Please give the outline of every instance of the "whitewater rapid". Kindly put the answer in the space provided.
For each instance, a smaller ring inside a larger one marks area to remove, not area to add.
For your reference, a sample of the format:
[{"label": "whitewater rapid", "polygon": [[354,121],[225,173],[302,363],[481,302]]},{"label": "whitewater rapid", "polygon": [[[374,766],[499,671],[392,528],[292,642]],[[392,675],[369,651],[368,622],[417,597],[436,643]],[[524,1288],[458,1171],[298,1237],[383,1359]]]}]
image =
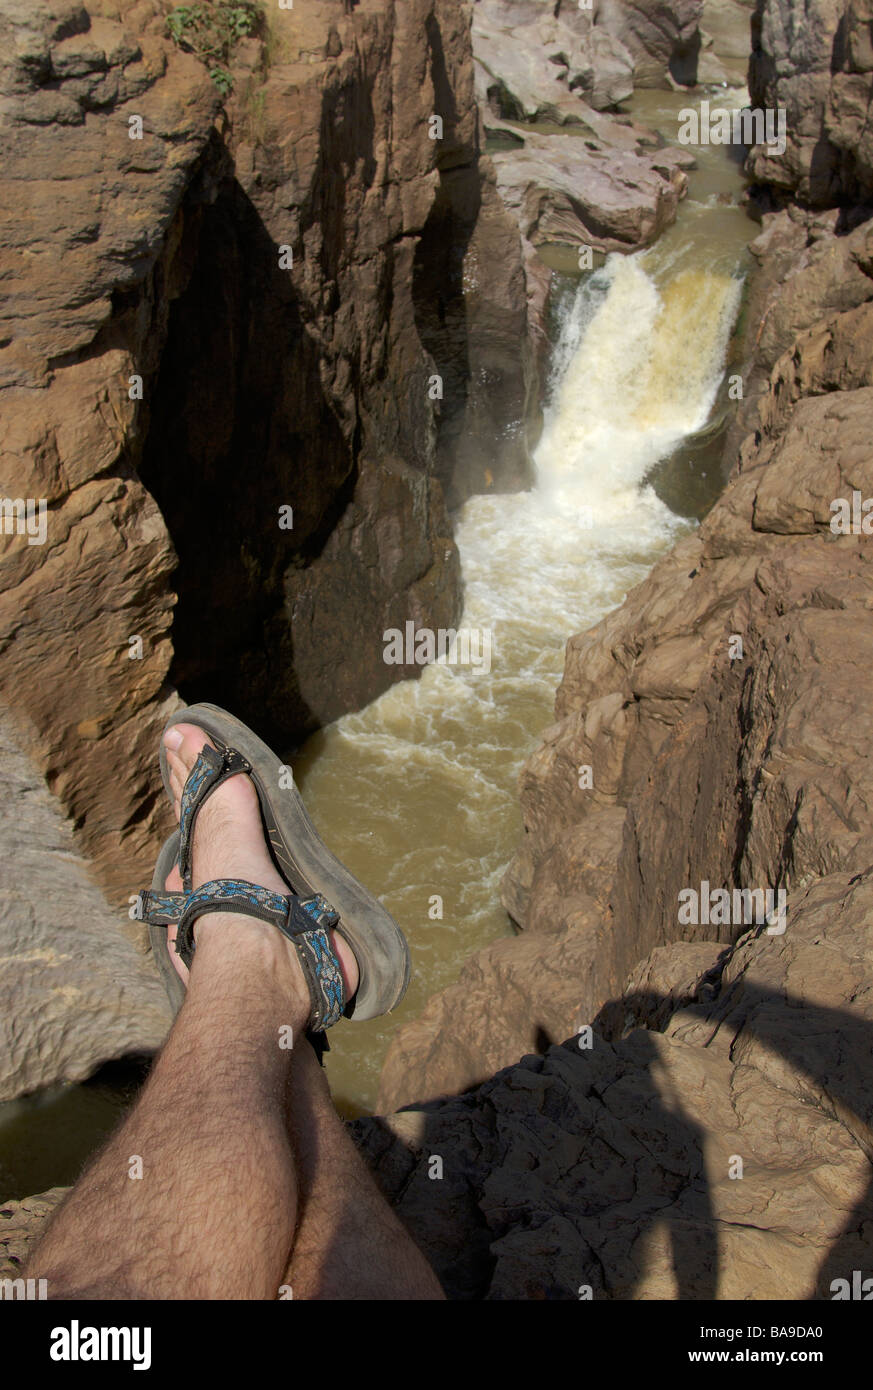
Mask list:
[{"label": "whitewater rapid", "polygon": [[[491,671],[435,664],[319,734],[294,769],[314,819],[335,851],[386,903],[411,939],[415,975],[400,1017],[415,1016],[427,996],[454,980],[462,957],[509,929],[499,901],[499,883],[522,829],[515,786],[519,767],[550,720],[567,639],[615,608],[689,523],[674,515],[645,481],[648,471],[683,438],[706,425],[723,373],[726,350],[741,291],[739,278],[672,263],[663,272],[648,254],[613,258],[581,284],[565,310],[555,351],[543,433],[535,454],[536,485],[525,493],[473,497],[462,509],[455,531],[465,580],[463,626],[492,633]],[[394,1018],[337,1030],[329,1072],[334,1091],[349,1113],[371,1103]]]}]

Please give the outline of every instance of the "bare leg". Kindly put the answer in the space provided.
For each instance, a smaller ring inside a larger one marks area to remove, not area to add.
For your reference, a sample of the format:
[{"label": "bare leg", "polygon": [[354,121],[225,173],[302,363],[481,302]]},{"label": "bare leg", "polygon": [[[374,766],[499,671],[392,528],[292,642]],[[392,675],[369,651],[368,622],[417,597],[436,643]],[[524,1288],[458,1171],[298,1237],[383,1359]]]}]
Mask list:
[{"label": "bare leg", "polygon": [[197,949],[188,996],[140,1100],[124,1124],[85,1173],[54,1218],[28,1266],[28,1275],[47,1278],[51,1298],[274,1298],[286,1263],[296,1219],[297,1183],[285,1121],[286,1089],[292,1054],[278,1047],[280,1025],[305,1026],[309,1002],[295,993],[287,962],[267,936],[251,931],[251,920],[226,918],[226,932],[234,932],[232,957],[215,929],[203,933]]},{"label": "bare leg", "polygon": [[295,1056],[290,1085],[290,1120],[300,1188],[298,1228],[290,1266],[283,1281],[292,1288],[293,1298],[363,1300],[439,1300],[445,1296],[432,1269],[385,1200],[332,1105],[326,1078],[308,1044],[303,1043]]},{"label": "bare leg", "polygon": [[[439,1286],[423,1258],[377,1189],[330,1103],[326,1081],[303,1034],[309,1010],[308,995],[294,949],[275,929],[245,916],[215,914],[201,919],[196,928],[197,949],[185,1003],[142,1096],[122,1127],[91,1165],[54,1218],[28,1266],[28,1276],[47,1278],[50,1298],[275,1298],[294,1241],[299,1184],[304,1205],[290,1283],[295,1297],[439,1298]],[[286,892],[264,844],[255,791],[248,777],[235,777],[213,794],[198,817],[192,871],[195,885],[217,877],[240,877]],[[176,798],[206,736],[189,726],[177,726],[185,735],[168,755]],[[350,993],[357,982],[357,966],[348,947],[338,937],[335,942]],[[290,1025],[296,1046],[282,1047]]]}]

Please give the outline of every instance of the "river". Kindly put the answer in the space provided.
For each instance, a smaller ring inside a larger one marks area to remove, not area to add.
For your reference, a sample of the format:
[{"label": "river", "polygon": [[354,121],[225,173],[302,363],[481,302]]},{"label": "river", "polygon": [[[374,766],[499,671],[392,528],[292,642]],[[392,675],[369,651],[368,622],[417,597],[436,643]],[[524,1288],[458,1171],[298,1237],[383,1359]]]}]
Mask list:
[{"label": "river", "polygon": [[[466,955],[513,929],[498,897],[501,877],[522,833],[516,785],[519,768],[552,718],[566,640],[615,607],[720,490],[719,437],[708,425],[726,408],[725,369],[748,261],[747,244],[757,230],[736,202],[742,186],[740,166],[723,146],[691,147],[698,161],[676,223],[650,250],[631,256],[614,255],[590,274],[570,276],[576,257],[563,246],[545,254],[558,279],[557,333],[543,433],[535,454],[536,486],[525,493],[473,497],[455,523],[466,592],[462,625],[493,633],[491,671],[436,664],[313,737],[294,762],[296,776],[313,818],[333,850],[385,903],[409,936],[414,972],[406,1000],[392,1016],[364,1024],[342,1023],[333,1032],[328,1072],[338,1105],[350,1117],[374,1106],[384,1054],[398,1025],[420,1013],[429,995],[458,979]],[[670,138],[678,130],[678,110],[693,104],[688,95],[642,90],[627,107],[634,117]],[[734,91],[719,98],[725,105],[742,104],[745,94]]]},{"label": "river", "polygon": [[[458,979],[468,954],[513,929],[498,899],[500,880],[522,832],[515,782],[522,764],[551,720],[566,640],[617,606],[679,534],[691,527],[720,490],[718,422],[728,406],[724,377],[749,260],[746,248],[757,229],[736,203],[742,187],[740,164],[723,146],[691,147],[698,161],[675,224],[653,248],[630,257],[616,256],[582,276],[568,247],[543,248],[543,256],[555,271],[554,346],[543,433],[535,454],[536,486],[521,494],[472,497],[455,522],[465,584],[464,625],[493,633],[491,671],[437,664],[314,736],[292,760],[298,784],[327,843],[389,908],[410,938],[413,978],[404,1003],[391,1017],[362,1024],[342,1022],[333,1031],[327,1068],[341,1113],[352,1117],[373,1108],[384,1055],[397,1027],[418,1015],[430,994]],[[141,1071],[118,1063],[86,1085],[65,1087],[0,1106],[0,1199],[21,1196],[71,1181],[134,1096]],[[701,97],[641,90],[626,107],[635,118],[675,140],[679,111]],[[721,92],[720,104],[742,104],[742,92]]]}]

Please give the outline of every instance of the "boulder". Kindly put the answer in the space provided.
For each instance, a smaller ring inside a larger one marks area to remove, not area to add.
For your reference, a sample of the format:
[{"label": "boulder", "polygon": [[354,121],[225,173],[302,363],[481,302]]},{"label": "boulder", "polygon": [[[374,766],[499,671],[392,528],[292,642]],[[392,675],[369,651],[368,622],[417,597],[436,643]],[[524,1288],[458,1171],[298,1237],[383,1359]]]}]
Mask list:
[{"label": "boulder", "polygon": [[[670,149],[653,150],[639,140],[636,132],[601,120],[593,128],[591,139],[568,134],[545,136],[492,121],[487,128],[507,130],[518,142],[517,149],[493,154],[498,188],[504,204],[516,219],[524,238],[535,246],[551,241],[590,247],[602,252],[633,251],[650,244],[675,220],[677,207],[688,186],[684,168],[694,163],[687,151]],[[611,129],[628,133],[627,143],[605,133]]]},{"label": "boulder", "polygon": [[704,0],[700,21],[702,31],[711,39],[714,52],[719,60],[730,62],[745,69],[747,65],[751,47],[751,22],[757,0]]},{"label": "boulder", "polygon": [[639,87],[693,86],[698,80],[698,65],[701,46],[700,26],[704,0],[597,0],[596,24],[624,45],[632,56],[634,67],[634,86]]},{"label": "boulder", "polygon": [[550,8],[532,0],[474,0],[472,7],[472,31],[476,70],[476,94],[481,105],[497,116],[519,120],[545,118],[564,124],[578,120],[582,101],[599,110],[612,108],[631,95],[634,85],[634,61],[624,44],[602,27],[595,27],[594,14],[564,0]]}]

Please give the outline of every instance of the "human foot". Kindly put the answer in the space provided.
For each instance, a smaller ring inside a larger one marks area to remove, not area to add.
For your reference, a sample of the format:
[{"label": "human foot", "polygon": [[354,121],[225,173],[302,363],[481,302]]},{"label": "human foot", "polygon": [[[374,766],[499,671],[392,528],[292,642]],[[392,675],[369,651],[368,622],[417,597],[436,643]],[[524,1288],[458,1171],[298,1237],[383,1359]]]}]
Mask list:
[{"label": "human foot", "polygon": [[[286,896],[291,890],[276,868],[265,841],[257,793],[251,778],[242,774],[229,778],[210,795],[200,809],[194,828],[191,868],[194,888],[218,878],[241,878]],[[289,984],[301,998],[310,999],[295,947],[273,926],[236,913],[214,913],[199,919],[193,932],[198,949],[209,941],[208,954],[232,959],[240,944],[260,941],[288,971]],[[166,730],[164,742],[177,821],[180,815],[182,790],[203,746],[214,746],[206,733],[195,725],[179,723]],[[358,985],[359,973],[356,958],[350,946],[340,935],[330,932],[331,943],[339,961],[347,1000],[352,997]],[[187,987],[189,971],[173,948],[176,926],[169,927],[170,959]],[[182,891],[182,879],[176,866],[165,883],[169,891]]]}]

